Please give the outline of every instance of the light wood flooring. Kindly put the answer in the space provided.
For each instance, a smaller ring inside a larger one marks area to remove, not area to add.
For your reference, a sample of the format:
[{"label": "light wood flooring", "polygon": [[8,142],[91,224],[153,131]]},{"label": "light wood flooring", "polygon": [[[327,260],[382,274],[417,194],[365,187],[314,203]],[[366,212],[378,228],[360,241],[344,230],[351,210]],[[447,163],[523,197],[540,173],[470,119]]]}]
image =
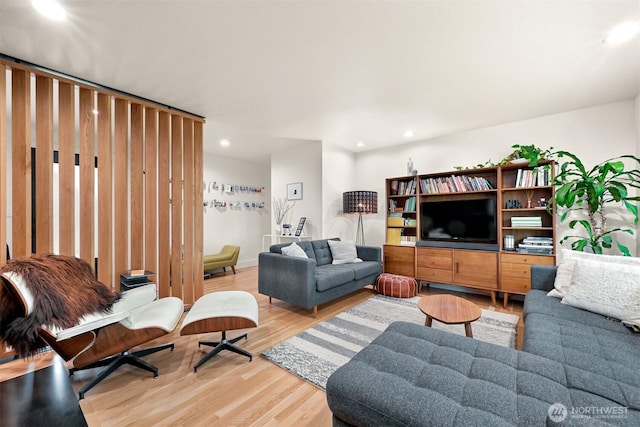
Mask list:
[{"label": "light wood flooring", "polygon": [[[222,352],[193,373],[193,366],[210,347],[198,348],[197,340],[219,339],[220,333],[179,337],[179,326],[172,335],[159,339],[157,343],[172,341],[176,344],[174,351],[164,351],[145,357],[148,361],[159,368],[160,376],[154,379],[150,373],[127,366],[121,368],[86,394],[80,405],[89,426],[331,426],[331,415],[324,392],[259,356],[261,352],[371,297],[374,293],[370,286],[338,300],[320,306],[315,319],[311,312],[274,299],[271,305],[267,297],[257,293],[257,267],[236,270],[237,274],[218,274],[205,281],[205,293],[226,290],[244,290],[252,293],[258,301],[260,313],[260,326],[248,331],[248,339],[237,343],[254,354],[253,361],[231,352]],[[0,382],[62,361],[50,352],[27,360],[16,360],[0,365]],[[522,315],[522,302],[512,300],[506,309],[492,306],[489,296],[459,293],[463,297],[485,308]],[[73,388],[77,391],[85,382],[96,374],[97,369],[76,373],[72,379]],[[421,295],[451,291],[424,287]],[[520,321],[517,342],[521,342],[523,328]],[[229,338],[236,336],[238,331],[230,331]]]}]

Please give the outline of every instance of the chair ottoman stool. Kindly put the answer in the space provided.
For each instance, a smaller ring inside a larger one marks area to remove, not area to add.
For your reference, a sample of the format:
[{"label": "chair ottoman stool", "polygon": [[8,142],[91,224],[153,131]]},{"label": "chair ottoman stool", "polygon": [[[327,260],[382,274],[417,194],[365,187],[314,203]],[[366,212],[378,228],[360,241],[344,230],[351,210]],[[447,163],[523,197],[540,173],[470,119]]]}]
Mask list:
[{"label": "chair ottoman stool", "polygon": [[380,294],[397,298],[409,298],[417,295],[417,283],[415,279],[407,276],[398,275],[387,273],[383,273],[378,278],[376,285],[376,291]]},{"label": "chair ottoman stool", "polygon": [[203,364],[223,350],[228,350],[248,357],[252,361],[252,354],[234,345],[239,340],[247,337],[247,333],[228,340],[226,336],[226,331],[240,329],[253,328],[258,326],[258,307],[256,299],[252,294],[242,291],[222,291],[204,295],[196,301],[184,319],[180,332],[180,336],[212,332],[222,332],[221,341],[199,341],[199,347],[203,345],[214,346],[213,350],[206,354],[194,367],[194,373]]}]

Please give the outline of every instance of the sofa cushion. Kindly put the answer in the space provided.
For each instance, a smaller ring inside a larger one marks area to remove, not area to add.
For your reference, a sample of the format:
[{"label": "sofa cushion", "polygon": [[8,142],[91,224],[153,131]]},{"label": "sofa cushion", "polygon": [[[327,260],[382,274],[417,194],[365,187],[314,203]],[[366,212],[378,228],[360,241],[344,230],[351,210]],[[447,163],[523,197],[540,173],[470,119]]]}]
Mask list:
[{"label": "sofa cushion", "polygon": [[565,296],[572,279],[576,263],[575,261],[588,261],[599,262],[605,264],[640,266],[640,258],[636,257],[596,254],[570,250],[566,248],[562,248],[560,254],[561,261],[558,267],[554,284],[554,289],[549,292],[549,295],[559,298],[563,298]]},{"label": "sofa cushion", "polygon": [[640,275],[640,266],[608,263],[594,260],[575,260],[575,266],[571,282],[561,303],[584,309],[607,316],[613,317],[632,324],[640,325],[640,284],[637,279]]},{"label": "sofa cushion", "polygon": [[534,313],[529,315],[526,322],[523,350],[559,362],[564,366],[569,384],[575,388],[610,400],[621,406],[625,406],[636,410],[640,409],[640,372],[637,365],[640,348],[640,337],[625,332],[619,333],[593,326],[589,326],[571,320]]},{"label": "sofa cushion", "polygon": [[528,319],[530,315],[535,313],[544,315],[552,318],[569,320],[575,323],[579,328],[581,325],[595,327],[604,331],[608,331],[627,334],[632,334],[627,328],[619,322],[601,315],[595,314],[585,310],[561,304],[561,300],[559,299],[547,296],[545,291],[533,290],[527,293],[524,304],[523,313],[523,321],[528,328]]},{"label": "sofa cushion", "polygon": [[[333,261],[330,248],[326,238],[321,240],[315,240],[310,242],[313,248],[317,265],[319,266],[329,264]],[[332,240],[338,240],[337,238]]]},{"label": "sofa cushion", "polygon": [[342,264],[362,262],[362,261],[357,255],[356,247],[354,242],[331,240],[327,240],[331,251],[332,259],[332,264]]},{"label": "sofa cushion", "polygon": [[340,286],[350,282],[354,280],[355,274],[353,270],[345,268],[337,268],[329,264],[330,265],[316,266],[316,289],[320,292]]},{"label": "sofa cushion", "polygon": [[[296,244],[306,253],[307,257],[315,260],[315,253],[310,241],[301,241]],[[282,254],[282,248],[291,245],[288,243],[283,243],[281,244],[277,244],[270,246],[270,252],[275,253]]]},{"label": "sofa cushion", "polygon": [[296,242],[293,242],[289,245],[281,248],[281,250],[284,255],[302,258],[308,258],[307,254],[306,253],[301,247],[296,244]]},{"label": "sofa cushion", "polygon": [[333,267],[343,268],[347,268],[354,272],[355,280],[359,280],[364,278],[368,276],[377,275],[380,273],[380,264],[374,261],[362,261],[364,262],[345,264]]}]

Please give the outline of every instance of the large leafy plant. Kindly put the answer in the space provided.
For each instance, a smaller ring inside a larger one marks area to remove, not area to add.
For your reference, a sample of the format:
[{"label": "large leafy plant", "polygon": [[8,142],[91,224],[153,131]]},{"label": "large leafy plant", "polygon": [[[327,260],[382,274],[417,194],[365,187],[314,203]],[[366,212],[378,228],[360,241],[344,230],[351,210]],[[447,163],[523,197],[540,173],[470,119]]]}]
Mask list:
[{"label": "large leafy plant", "polygon": [[[554,201],[555,206],[566,208],[559,221],[570,219],[568,224],[570,229],[583,229],[585,233],[564,236],[559,243],[570,241],[572,250],[582,251],[588,248],[598,254],[602,254],[604,249],[611,249],[615,243],[617,249],[625,256],[631,256],[629,248],[613,239],[619,233],[634,234],[633,228],[623,227],[608,228],[607,210],[616,206],[631,214],[635,225],[638,221],[638,211],[637,202],[640,197],[633,194],[635,188],[640,188],[640,158],[630,155],[625,155],[607,160],[588,169],[576,155],[566,151],[559,151],[555,153],[561,164],[559,172],[554,178],[554,185],[557,186]],[[634,164],[632,168],[626,168],[625,162]],[[571,219],[577,215],[579,219]]]}]

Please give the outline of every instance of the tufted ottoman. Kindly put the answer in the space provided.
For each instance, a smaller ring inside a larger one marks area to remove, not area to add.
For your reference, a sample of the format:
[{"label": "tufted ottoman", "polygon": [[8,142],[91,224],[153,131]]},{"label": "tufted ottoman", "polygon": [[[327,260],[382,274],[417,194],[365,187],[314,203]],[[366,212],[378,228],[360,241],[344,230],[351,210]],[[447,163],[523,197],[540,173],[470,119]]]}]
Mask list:
[{"label": "tufted ottoman", "polygon": [[202,357],[200,361],[194,366],[194,373],[204,363],[223,350],[228,350],[248,357],[252,361],[252,354],[245,350],[234,345],[239,340],[248,337],[246,333],[232,339],[227,339],[226,332],[230,330],[253,328],[258,326],[258,316],[259,312],[256,299],[252,294],[242,291],[221,291],[204,295],[196,301],[184,319],[181,327],[180,336],[213,332],[222,332],[221,341],[199,341],[198,346],[205,345],[215,347],[209,353]]},{"label": "tufted ottoman", "polygon": [[383,273],[378,278],[376,284],[377,293],[398,298],[409,298],[417,295],[417,283],[415,279],[407,276],[398,275],[387,273]]}]

